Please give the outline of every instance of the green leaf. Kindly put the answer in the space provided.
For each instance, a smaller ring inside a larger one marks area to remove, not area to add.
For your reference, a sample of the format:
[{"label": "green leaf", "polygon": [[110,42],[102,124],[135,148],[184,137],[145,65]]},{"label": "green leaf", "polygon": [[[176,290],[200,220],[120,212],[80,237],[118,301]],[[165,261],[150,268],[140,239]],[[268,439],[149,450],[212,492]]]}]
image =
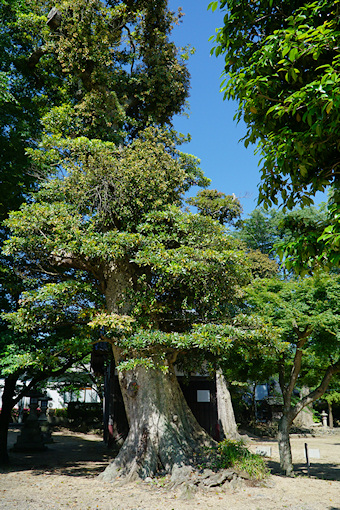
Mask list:
[{"label": "green leaf", "polygon": [[208,11],[210,9],[213,13],[218,7],[218,1],[213,1],[208,4],[208,9],[207,7]]},{"label": "green leaf", "polygon": [[289,60],[292,62],[294,62],[299,53],[299,50],[296,48],[292,48],[289,52]]}]

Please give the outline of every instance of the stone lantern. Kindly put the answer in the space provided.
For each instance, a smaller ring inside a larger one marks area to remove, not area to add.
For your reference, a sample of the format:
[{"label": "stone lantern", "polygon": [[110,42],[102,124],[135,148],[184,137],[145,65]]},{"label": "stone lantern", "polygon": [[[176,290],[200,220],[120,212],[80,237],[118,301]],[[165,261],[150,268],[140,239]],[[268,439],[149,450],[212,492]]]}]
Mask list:
[{"label": "stone lantern", "polygon": [[24,424],[16,443],[13,447],[13,451],[42,451],[46,450],[45,441],[41,430],[37,413],[38,403],[41,398],[47,398],[43,394],[34,389],[26,392],[26,396],[30,398],[30,412],[28,417]]},{"label": "stone lantern", "polygon": [[38,420],[41,431],[43,436],[44,442],[45,443],[53,443],[53,438],[52,440],[50,428],[47,417],[47,413],[48,401],[52,401],[52,398],[45,395],[44,395],[40,397],[39,396],[40,410],[40,414]]}]

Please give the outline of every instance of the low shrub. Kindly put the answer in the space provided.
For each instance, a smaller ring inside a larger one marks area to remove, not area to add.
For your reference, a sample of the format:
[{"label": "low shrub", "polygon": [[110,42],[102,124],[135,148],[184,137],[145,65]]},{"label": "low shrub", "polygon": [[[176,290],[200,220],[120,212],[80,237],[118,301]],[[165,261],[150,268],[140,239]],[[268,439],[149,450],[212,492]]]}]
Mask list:
[{"label": "low shrub", "polygon": [[264,459],[260,456],[249,451],[242,440],[240,441],[225,439],[216,446],[211,449],[210,464],[210,468],[217,470],[232,468],[239,472],[244,471],[248,473],[250,477],[257,480],[261,480],[265,478],[269,475],[269,470]]}]

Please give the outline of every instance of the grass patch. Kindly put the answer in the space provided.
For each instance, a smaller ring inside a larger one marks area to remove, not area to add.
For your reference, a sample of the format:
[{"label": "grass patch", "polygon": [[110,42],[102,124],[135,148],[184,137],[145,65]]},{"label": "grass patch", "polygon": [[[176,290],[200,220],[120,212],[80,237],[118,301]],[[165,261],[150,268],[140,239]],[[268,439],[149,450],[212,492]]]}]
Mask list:
[{"label": "grass patch", "polygon": [[232,468],[238,472],[246,472],[253,479],[262,480],[269,476],[270,472],[263,458],[256,454],[251,453],[245,445],[243,441],[238,441],[227,439],[225,439],[216,446],[210,449],[209,467],[214,470],[219,471],[217,470]]}]

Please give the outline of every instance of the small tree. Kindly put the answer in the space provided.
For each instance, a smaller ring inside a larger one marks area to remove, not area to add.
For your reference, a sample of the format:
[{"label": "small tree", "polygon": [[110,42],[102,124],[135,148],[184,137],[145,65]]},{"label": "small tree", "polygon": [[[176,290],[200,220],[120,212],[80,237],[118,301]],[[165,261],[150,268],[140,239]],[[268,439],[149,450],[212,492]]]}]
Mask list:
[{"label": "small tree", "polygon": [[324,255],[324,242],[319,239],[323,231],[329,223],[326,204],[322,203],[319,208],[311,206],[298,209],[284,213],[276,209],[265,210],[261,208],[254,210],[247,219],[243,220],[235,235],[244,241],[250,248],[259,250],[275,260],[283,262],[281,270],[286,275],[293,272],[301,274],[306,274],[330,262]]},{"label": "small tree", "polygon": [[[273,324],[273,330],[278,329],[278,343],[274,345],[269,345],[267,350],[270,358],[275,362],[275,370],[279,375],[279,381],[283,399],[283,415],[279,422],[278,438],[281,468],[288,475],[292,475],[293,469],[289,436],[289,429],[294,419],[303,408],[309,405],[324,394],[333,376],[340,371],[339,319],[340,287],[340,280],[338,276],[330,275],[317,275],[312,278],[307,278],[295,281],[267,280],[258,280],[248,287],[246,303],[252,313],[258,314]],[[308,373],[313,367],[318,369],[314,376],[314,389],[307,394],[302,396],[297,403],[293,403],[292,397],[298,383],[304,373]],[[263,353],[265,359],[266,349]]]},{"label": "small tree", "polygon": [[[96,340],[87,324],[88,320],[92,316],[94,304],[100,301],[98,296],[78,272],[77,276],[85,281],[81,285],[66,278],[65,274],[53,275],[56,282],[47,284],[44,288],[27,291],[21,294],[20,307],[16,312],[12,311],[2,315],[6,323],[8,331],[7,335],[1,337],[0,367],[1,375],[6,378],[2,399],[2,408],[0,416],[0,464],[8,463],[7,443],[8,427],[12,409],[30,389],[52,377],[56,377],[63,374],[70,368],[79,363],[91,352],[93,344]],[[13,328],[8,328],[9,323]]]}]

